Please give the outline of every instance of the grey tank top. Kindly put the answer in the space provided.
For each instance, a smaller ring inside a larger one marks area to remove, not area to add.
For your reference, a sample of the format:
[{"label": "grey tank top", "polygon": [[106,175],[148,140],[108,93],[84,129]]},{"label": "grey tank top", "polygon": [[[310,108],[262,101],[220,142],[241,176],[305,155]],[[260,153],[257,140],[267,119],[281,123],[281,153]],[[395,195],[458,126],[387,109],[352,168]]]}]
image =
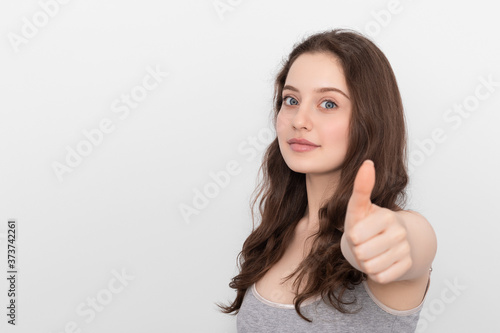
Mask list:
[{"label": "grey tank top", "polygon": [[345,290],[345,300],[350,301],[356,296],[357,302],[345,307],[350,310],[361,309],[355,314],[342,313],[334,308],[319,296],[314,299],[306,300],[301,306],[301,312],[313,322],[308,322],[301,318],[295,310],[294,305],[277,303],[264,299],[257,291],[254,284],[247,290],[236,319],[238,333],[270,333],[308,332],[323,333],[343,332],[398,333],[415,332],[420,313],[426,297],[430,282],[430,276],[423,301],[415,308],[403,311],[390,308],[379,301],[371,292],[365,280],[354,288],[354,290]]}]

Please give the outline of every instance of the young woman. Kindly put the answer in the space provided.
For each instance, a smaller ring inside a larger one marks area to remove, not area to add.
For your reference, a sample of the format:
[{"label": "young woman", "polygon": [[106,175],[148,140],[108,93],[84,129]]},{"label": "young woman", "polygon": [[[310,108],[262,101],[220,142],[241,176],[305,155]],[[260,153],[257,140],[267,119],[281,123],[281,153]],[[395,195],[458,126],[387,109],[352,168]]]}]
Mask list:
[{"label": "young woman", "polygon": [[228,285],[237,291],[236,299],[228,306],[218,304],[224,313],[237,312],[237,332],[414,332],[430,281],[431,266],[437,249],[437,240],[432,227],[422,215],[402,208],[406,200],[405,188],[408,181],[406,161],[406,132],[402,102],[393,71],[384,54],[369,40],[357,32],[337,29],[311,36],[295,46],[275,80],[274,121],[277,137],[267,149],[261,168],[263,177],[252,205],[252,212],[259,197],[260,223],[247,238],[239,255],[240,272]]}]

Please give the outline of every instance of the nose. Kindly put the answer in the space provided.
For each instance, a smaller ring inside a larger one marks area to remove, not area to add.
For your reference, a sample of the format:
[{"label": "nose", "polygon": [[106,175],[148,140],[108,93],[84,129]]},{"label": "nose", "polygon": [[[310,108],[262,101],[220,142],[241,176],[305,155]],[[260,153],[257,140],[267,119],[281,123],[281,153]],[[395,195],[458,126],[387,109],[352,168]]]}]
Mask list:
[{"label": "nose", "polygon": [[310,116],[310,111],[308,107],[304,102],[299,108],[297,112],[294,116],[292,120],[292,125],[294,129],[301,129],[303,128],[307,130],[311,130],[312,124]]}]

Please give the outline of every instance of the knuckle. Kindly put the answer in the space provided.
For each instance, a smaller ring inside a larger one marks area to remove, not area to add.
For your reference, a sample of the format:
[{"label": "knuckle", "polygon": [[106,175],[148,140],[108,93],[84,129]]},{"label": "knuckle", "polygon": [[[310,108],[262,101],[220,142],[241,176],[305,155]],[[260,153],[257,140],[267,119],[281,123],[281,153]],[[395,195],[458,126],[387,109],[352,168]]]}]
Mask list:
[{"label": "knuckle", "polygon": [[393,214],[390,210],[386,209],[383,210],[381,217],[382,215],[382,220],[385,226],[388,226],[392,224],[393,220]]},{"label": "knuckle", "polygon": [[407,261],[406,268],[408,271],[413,265],[413,261],[410,256]]},{"label": "knuckle", "polygon": [[374,274],[375,272],[374,265],[371,263],[367,263],[364,265],[365,271],[365,273],[368,274]]},{"label": "knuckle", "polygon": [[347,232],[346,231],[345,236],[348,241],[349,242],[353,244],[354,244],[354,241],[352,236],[352,232]]},{"label": "knuckle", "polygon": [[374,274],[372,279],[376,281],[377,283],[381,283],[381,284],[385,283],[384,274],[380,273],[378,274]]},{"label": "knuckle", "polygon": [[348,235],[348,239],[354,244],[357,244],[357,242],[359,238],[356,232],[352,230],[351,231]]},{"label": "knuckle", "polygon": [[410,246],[408,242],[404,242],[403,245],[403,253],[406,255],[410,254]]},{"label": "knuckle", "polygon": [[363,258],[364,250],[359,247],[355,247],[353,250],[354,255],[359,259],[362,260]]},{"label": "knuckle", "polygon": [[398,242],[400,242],[406,239],[406,231],[402,228],[397,228],[393,233],[392,237],[393,241]]},{"label": "knuckle", "polygon": [[400,228],[401,232],[403,238],[406,239],[408,235],[407,230],[404,228],[402,227]]}]

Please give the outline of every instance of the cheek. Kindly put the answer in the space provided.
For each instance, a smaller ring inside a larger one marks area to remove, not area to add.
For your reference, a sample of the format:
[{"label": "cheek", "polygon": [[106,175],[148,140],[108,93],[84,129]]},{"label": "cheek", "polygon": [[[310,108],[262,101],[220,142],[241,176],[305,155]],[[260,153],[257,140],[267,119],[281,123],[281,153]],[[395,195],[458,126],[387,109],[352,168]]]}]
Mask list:
[{"label": "cheek", "polygon": [[329,142],[333,145],[346,145],[348,141],[348,122],[337,122],[325,127],[323,133],[326,133],[324,138],[325,142]]},{"label": "cheek", "polygon": [[279,112],[276,121],[276,131],[278,136],[280,136],[280,133],[283,133],[287,125],[287,121],[282,112]]}]

